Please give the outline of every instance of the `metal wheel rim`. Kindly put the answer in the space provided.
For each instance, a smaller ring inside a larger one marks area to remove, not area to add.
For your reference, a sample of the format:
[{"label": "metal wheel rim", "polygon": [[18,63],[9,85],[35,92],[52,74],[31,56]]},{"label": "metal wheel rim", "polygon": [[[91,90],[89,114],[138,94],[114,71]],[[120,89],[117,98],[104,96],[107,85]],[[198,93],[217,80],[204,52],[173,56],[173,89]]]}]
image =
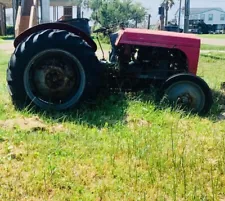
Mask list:
[{"label": "metal wheel rim", "polygon": [[[76,103],[78,102],[84,91],[86,80],[86,78],[84,70],[81,64],[77,58],[75,56],[68,52],[60,49],[50,49],[41,52],[32,58],[30,62],[28,64],[25,70],[24,75],[24,85],[26,93],[30,100],[38,106],[45,109],[50,109],[63,110],[68,108],[72,106]],[[32,72],[31,70],[36,67],[34,66],[35,62],[39,61],[42,57],[46,55],[47,54],[59,54],[64,55],[64,57],[69,59],[73,64],[75,68],[74,71],[77,71],[80,77],[80,82],[78,87],[77,88],[76,93],[74,90],[74,93],[69,100],[64,102],[65,103],[60,103],[56,104],[48,101],[36,96],[33,90],[33,84],[34,84],[30,76],[31,76]]]},{"label": "metal wheel rim", "polygon": [[[201,112],[203,109],[205,105],[205,95],[203,91],[199,85],[193,82],[189,81],[180,81],[172,84],[165,90],[165,95],[167,100],[173,104],[175,104],[175,106],[178,106],[183,109],[187,110],[187,109],[192,111],[193,112]],[[186,107],[184,107],[185,105],[180,104],[179,101],[182,100],[183,96],[185,101],[188,100]]]}]

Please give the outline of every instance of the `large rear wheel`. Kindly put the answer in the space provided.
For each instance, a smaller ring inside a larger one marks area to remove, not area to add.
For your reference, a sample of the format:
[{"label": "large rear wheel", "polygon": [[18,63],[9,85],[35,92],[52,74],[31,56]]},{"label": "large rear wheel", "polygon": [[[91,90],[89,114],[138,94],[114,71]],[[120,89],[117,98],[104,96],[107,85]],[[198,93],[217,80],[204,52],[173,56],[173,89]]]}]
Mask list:
[{"label": "large rear wheel", "polygon": [[99,63],[93,50],[80,38],[72,34],[65,31],[49,30],[42,31],[44,32],[34,34],[26,39],[25,41],[18,46],[11,58],[8,69],[7,74],[8,87],[14,103],[17,107],[26,106],[30,104],[37,106],[42,109],[48,109],[62,111],[77,106],[80,102],[96,95],[98,87],[99,87],[98,78],[100,71]]}]

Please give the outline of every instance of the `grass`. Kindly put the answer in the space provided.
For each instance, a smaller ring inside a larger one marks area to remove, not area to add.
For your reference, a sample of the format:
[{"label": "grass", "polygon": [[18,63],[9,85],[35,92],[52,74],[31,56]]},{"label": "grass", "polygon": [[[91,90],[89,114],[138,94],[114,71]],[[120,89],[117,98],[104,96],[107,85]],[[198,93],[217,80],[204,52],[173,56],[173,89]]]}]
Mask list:
[{"label": "grass", "polygon": [[0,40],[13,40],[14,38],[14,36],[12,35],[8,35],[6,36],[0,36]]},{"label": "grass", "polygon": [[[17,111],[13,108],[6,89],[5,74],[9,56],[0,52],[0,96],[1,100],[0,107],[0,126],[0,201],[23,200],[51,200],[58,201],[81,200],[85,201],[100,200],[127,200],[132,201],[143,200],[191,200],[195,201],[210,200],[225,200],[225,122],[216,120],[220,110],[219,104],[224,103],[225,95],[219,88],[220,84],[225,81],[224,55],[218,55],[210,52],[209,56],[217,56],[221,59],[204,55],[200,57],[199,72],[214,90],[215,103],[211,112],[206,118],[185,114],[180,111],[173,111],[169,108],[160,109],[152,100],[151,96],[141,95],[114,95],[104,98],[99,98],[96,106],[89,106],[74,112],[49,114],[43,113],[34,114],[30,111]],[[4,125],[5,120],[15,119],[34,118],[42,120],[47,127],[37,127],[33,129],[24,130],[18,126]]]},{"label": "grass", "polygon": [[225,39],[225,34],[200,34],[196,36],[199,36],[197,37],[204,38],[217,39]]},{"label": "grass", "polygon": [[201,44],[201,50],[212,50],[225,51],[225,45],[223,46],[211,45],[205,44]]},{"label": "grass", "polygon": [[[102,47],[104,51],[109,51],[111,47],[110,48],[110,44],[104,43],[100,41]],[[100,51],[100,47],[99,43],[97,39],[94,39],[94,40],[97,45],[99,51]]]},{"label": "grass", "polygon": [[11,36],[0,36],[0,45],[1,43],[5,43],[5,42],[13,39],[13,37]]}]

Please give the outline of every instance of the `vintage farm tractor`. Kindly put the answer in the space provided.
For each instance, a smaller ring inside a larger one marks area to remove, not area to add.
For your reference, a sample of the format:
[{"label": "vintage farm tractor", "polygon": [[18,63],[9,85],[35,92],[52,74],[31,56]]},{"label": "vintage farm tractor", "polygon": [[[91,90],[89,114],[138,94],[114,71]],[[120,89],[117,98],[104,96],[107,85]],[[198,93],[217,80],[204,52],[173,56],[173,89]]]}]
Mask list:
[{"label": "vintage farm tractor", "polygon": [[[210,88],[205,81],[196,75],[200,51],[200,40],[194,36],[189,34],[175,33],[163,31],[155,31],[129,28],[122,30],[116,34],[109,34],[112,40],[113,51],[110,55],[113,60],[99,60],[96,55],[97,45],[91,38],[87,19],[75,19],[71,21],[41,24],[28,29],[18,36],[14,42],[15,50],[11,57],[7,72],[7,80],[9,91],[13,101],[16,106],[21,106],[33,105],[45,110],[49,109],[54,110],[63,111],[77,106],[84,101],[93,97],[103,88],[114,90],[121,89],[126,91],[141,90],[147,89],[156,83],[164,97],[173,104],[179,105],[192,111],[199,114],[205,114],[210,110],[212,103],[212,96]],[[103,27],[94,31],[96,33],[108,33],[109,29]]]}]

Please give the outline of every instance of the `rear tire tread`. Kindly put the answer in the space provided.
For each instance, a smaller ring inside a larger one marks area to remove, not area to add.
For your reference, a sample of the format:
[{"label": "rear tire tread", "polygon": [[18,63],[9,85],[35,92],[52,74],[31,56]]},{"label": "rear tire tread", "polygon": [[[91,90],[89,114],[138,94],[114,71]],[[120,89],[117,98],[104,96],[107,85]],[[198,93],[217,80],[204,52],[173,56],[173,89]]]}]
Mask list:
[{"label": "rear tire tread", "polygon": [[98,78],[100,71],[99,62],[92,48],[87,45],[83,40],[83,39],[77,36],[66,31],[56,30],[52,30],[48,29],[31,35],[18,45],[11,57],[8,67],[7,72],[7,80],[9,92],[11,96],[13,102],[16,107],[19,108],[30,105],[31,101],[26,94],[25,89],[23,83],[23,74],[26,67],[32,57],[33,57],[41,51],[52,48],[56,48],[64,50],[69,52],[75,56],[81,63],[84,69],[87,79],[87,81],[83,95],[79,101],[88,99],[89,98],[93,98],[98,90],[99,82]]}]

